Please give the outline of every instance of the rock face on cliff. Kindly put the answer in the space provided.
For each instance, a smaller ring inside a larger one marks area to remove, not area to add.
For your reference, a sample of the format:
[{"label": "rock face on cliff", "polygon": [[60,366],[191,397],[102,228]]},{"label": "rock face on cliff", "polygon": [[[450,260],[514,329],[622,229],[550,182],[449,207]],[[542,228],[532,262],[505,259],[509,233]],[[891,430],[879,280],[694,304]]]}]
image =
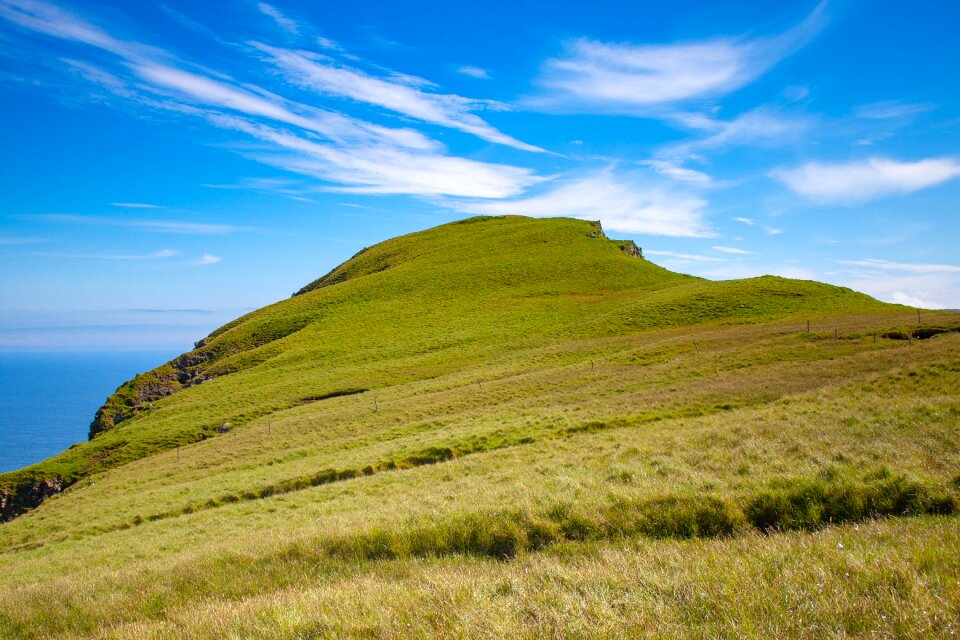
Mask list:
[{"label": "rock face on cliff", "polygon": [[105,402],[96,413],[90,425],[88,438],[92,439],[99,434],[152,408],[152,403],[188,387],[199,384],[212,377],[206,371],[204,366],[214,359],[215,354],[204,349],[207,344],[207,338],[195,343],[195,350],[184,354],[175,359],[148,372],[139,375],[121,385]]},{"label": "rock face on cliff", "polygon": [[624,252],[625,254],[635,258],[643,258],[643,254],[641,249],[632,241],[623,241],[619,246],[620,250]]},{"label": "rock face on cliff", "polygon": [[57,477],[50,479],[42,479],[21,484],[10,490],[0,489],[0,522],[5,522],[37,506],[46,499],[62,491],[64,487],[63,481]]},{"label": "rock face on cliff", "polygon": [[142,411],[149,410],[151,403],[178,391],[182,385],[181,380],[182,373],[176,369],[171,364],[167,364],[144,374],[139,375],[120,386],[114,394],[110,396],[97,412],[89,428],[89,438],[92,439],[99,434],[133,417]]}]

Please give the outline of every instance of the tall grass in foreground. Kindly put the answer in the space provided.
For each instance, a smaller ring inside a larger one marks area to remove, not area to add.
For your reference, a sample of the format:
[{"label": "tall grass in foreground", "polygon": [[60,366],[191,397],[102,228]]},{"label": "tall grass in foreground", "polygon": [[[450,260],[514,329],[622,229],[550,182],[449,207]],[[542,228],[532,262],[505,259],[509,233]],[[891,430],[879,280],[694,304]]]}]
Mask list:
[{"label": "tall grass in foreground", "polygon": [[[384,560],[414,562],[428,558],[471,556],[503,561],[568,543],[588,544],[645,539],[711,539],[798,529],[810,531],[829,525],[887,516],[950,515],[958,510],[958,500],[949,488],[937,488],[881,468],[856,478],[849,470],[833,468],[817,478],[795,477],[778,482],[775,486],[732,498],[701,492],[644,499],[612,498],[603,504],[557,501],[539,511],[467,512],[450,514],[440,519],[416,518],[387,527],[379,526],[343,535],[332,534],[286,546],[257,557],[230,555],[177,570],[157,583],[150,578],[134,578],[118,591],[116,584],[104,589],[115,594],[103,613],[115,621],[164,618],[172,608],[190,607],[193,600],[222,596],[255,595],[265,582],[279,588],[289,580],[302,579],[304,571],[315,574],[314,580],[351,571]],[[19,612],[0,605],[0,626],[14,637],[37,637],[33,631],[94,632],[99,616],[90,616],[90,592],[63,594],[55,604],[43,600],[49,595],[38,591],[35,598],[21,593]]]},{"label": "tall grass in foreground", "polygon": [[[924,517],[875,521],[855,527],[830,527],[817,533],[753,534],[731,538],[678,541],[641,538],[560,545],[507,562],[470,556],[379,561],[327,570],[313,580],[243,598],[194,599],[180,603],[151,599],[156,615],[103,624],[96,614],[103,602],[90,593],[86,625],[59,629],[51,624],[14,637],[181,640],[345,638],[617,638],[839,638],[951,638],[960,633],[960,611],[957,607],[960,531],[952,519]],[[292,561],[283,569],[303,573]]]}]

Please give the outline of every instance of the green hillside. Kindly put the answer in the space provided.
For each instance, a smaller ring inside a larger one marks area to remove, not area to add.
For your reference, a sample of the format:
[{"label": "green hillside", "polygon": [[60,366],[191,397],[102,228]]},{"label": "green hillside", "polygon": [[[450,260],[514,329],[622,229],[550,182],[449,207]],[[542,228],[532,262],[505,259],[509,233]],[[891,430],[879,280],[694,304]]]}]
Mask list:
[{"label": "green hillside", "polygon": [[419,637],[946,636],[960,633],[960,502],[960,313],[915,311],[822,283],[770,277],[714,282],[670,272],[644,259],[632,243],[608,239],[596,222],[480,216],[384,242],[363,251],[288,299],[240,317],[198,342],[194,350],[127,382],[93,416],[91,439],[32,467],[0,476],[0,564],[0,638]]}]

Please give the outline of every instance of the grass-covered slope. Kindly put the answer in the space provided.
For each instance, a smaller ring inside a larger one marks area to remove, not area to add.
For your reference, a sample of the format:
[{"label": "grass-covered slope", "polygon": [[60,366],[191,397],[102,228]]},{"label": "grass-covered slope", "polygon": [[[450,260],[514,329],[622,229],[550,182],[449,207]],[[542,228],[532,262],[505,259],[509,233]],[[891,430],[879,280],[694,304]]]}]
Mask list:
[{"label": "grass-covered slope", "polygon": [[129,383],[107,402],[92,440],[31,468],[1,478],[8,487],[60,482],[68,488],[0,528],[0,637],[634,637],[945,635],[960,628],[960,558],[955,515],[960,478],[960,315],[925,312],[918,327],[916,312],[829,285],[769,277],[714,283],[665,271],[603,236],[587,221],[474,218],[374,245],[291,298],[233,321],[198,344],[197,349]]},{"label": "grass-covered slope", "polygon": [[387,241],[367,249],[289,299],[241,317],[199,341],[195,350],[125,383],[96,414],[90,428],[91,441],[25,470],[0,476],[0,492],[51,480],[66,486],[89,474],[217,434],[223,422],[239,428],[252,419],[326,395],[378,388],[470,368],[520,345],[546,344],[559,339],[613,335],[658,328],[718,322],[758,322],[799,312],[862,311],[885,307],[864,295],[827,285],[771,277],[715,283],[673,273],[632,255],[625,243],[607,239],[596,223],[565,219],[538,220],[516,217],[477,217]]}]

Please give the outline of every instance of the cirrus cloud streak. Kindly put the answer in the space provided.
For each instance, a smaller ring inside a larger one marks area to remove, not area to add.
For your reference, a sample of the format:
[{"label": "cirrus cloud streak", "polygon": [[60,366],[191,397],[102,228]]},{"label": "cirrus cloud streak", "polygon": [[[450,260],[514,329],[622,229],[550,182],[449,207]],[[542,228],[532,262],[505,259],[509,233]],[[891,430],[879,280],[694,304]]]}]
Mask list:
[{"label": "cirrus cloud streak", "polygon": [[960,176],[960,163],[951,157],[925,159],[914,162],[903,162],[885,158],[876,157],[863,161],[840,164],[826,164],[811,162],[795,168],[777,168],[770,175],[785,184],[796,193],[815,202],[833,204],[857,204],[886,196],[906,194],[940,184]]},{"label": "cirrus cloud streak", "polygon": [[564,54],[545,62],[539,81],[544,93],[529,100],[532,105],[552,110],[587,112],[643,114],[656,107],[699,98],[718,97],[739,89],[763,74],[782,59],[804,45],[820,31],[825,23],[826,3],[822,2],[799,25],[777,36],[752,38],[732,37],[667,44],[607,43],[585,38],[568,41]]},{"label": "cirrus cloud streak", "polygon": [[508,214],[538,217],[564,216],[590,220],[600,218],[604,226],[611,230],[629,233],[684,237],[709,237],[713,234],[703,217],[708,202],[698,197],[650,183],[641,176],[625,173],[619,174],[609,169],[551,184],[542,193],[526,197],[488,202],[456,202],[448,204],[455,210],[472,213],[497,215]]}]

